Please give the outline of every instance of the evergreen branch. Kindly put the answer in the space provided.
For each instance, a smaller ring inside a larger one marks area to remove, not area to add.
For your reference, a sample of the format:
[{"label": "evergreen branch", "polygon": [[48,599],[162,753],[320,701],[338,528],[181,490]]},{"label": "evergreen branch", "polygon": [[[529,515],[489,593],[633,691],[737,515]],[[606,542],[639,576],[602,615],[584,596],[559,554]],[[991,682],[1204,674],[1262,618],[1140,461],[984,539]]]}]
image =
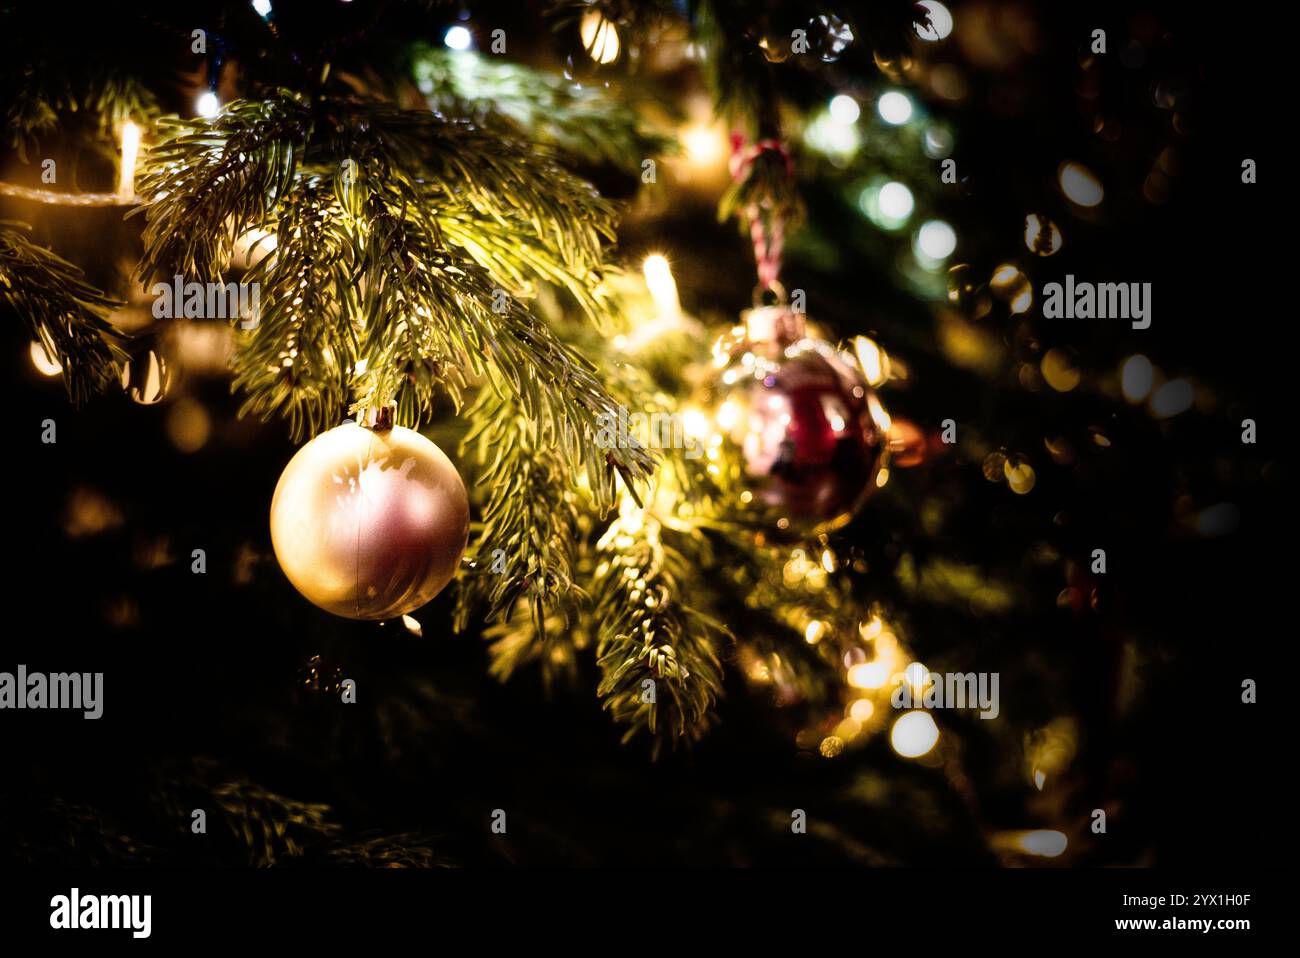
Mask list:
[{"label": "evergreen branch", "polygon": [[276,794],[242,777],[213,785],[211,794],[227,826],[247,847],[249,864],[255,867],[271,867],[282,859],[303,856],[307,842],[333,837],[341,833],[341,826],[329,819],[330,806],[322,803],[305,803]]},{"label": "evergreen branch", "polygon": [[329,864],[344,867],[369,868],[419,868],[452,867],[452,863],[429,847],[427,836],[409,833],[382,835],[339,844],[325,852],[325,858]]},{"label": "evergreen branch", "polygon": [[625,742],[643,729],[653,737],[652,751],[657,755],[665,742],[696,739],[706,730],[714,702],[721,691],[721,665],[715,642],[732,638],[725,625],[682,601],[681,583],[692,576],[691,564],[684,553],[662,539],[663,528],[652,518],[627,509],[607,530],[598,547],[600,558],[594,577],[594,616],[599,625],[597,656],[602,675],[598,691],[616,721],[628,725]]},{"label": "evergreen branch", "polygon": [[553,609],[571,594],[580,520],[576,494],[567,487],[566,475],[553,450],[537,444],[537,432],[512,401],[486,389],[467,415],[475,424],[462,443],[462,452],[474,448],[480,467],[476,485],[489,489],[476,542],[476,575],[465,578],[458,611],[459,628],[465,627],[471,606],[479,599],[487,601],[490,618],[507,621],[516,602],[526,595],[535,635],[545,637],[547,609]]},{"label": "evergreen branch", "polygon": [[524,666],[537,665],[543,685],[548,692],[561,682],[572,686],[578,677],[577,655],[590,645],[590,634],[583,616],[573,614],[578,604],[562,599],[561,611],[547,617],[539,629],[531,610],[518,603],[513,613],[483,630],[483,638],[488,641],[491,660],[488,672],[503,682]]},{"label": "evergreen branch", "polygon": [[[211,282],[226,264],[236,237],[250,229],[274,227],[281,247],[252,274],[267,285],[268,316],[243,342],[236,385],[250,395],[248,412],[288,412],[295,435],[314,432],[351,387],[364,405],[397,401],[399,421],[410,423],[431,412],[436,389],[444,388],[457,406],[467,382],[478,378],[518,403],[518,412],[533,424],[535,449],[552,449],[566,474],[586,473],[598,508],[614,504],[614,470],[631,486],[648,476],[654,459],[641,449],[609,454],[595,442],[597,420],[615,407],[591,365],[507,292],[530,278],[568,288],[594,316],[604,308],[596,291],[603,259],[602,238],[613,235],[612,209],[591,188],[533,149],[461,121],[369,103],[326,101],[309,106],[287,93],[264,103],[236,102],[213,121],[168,122],[169,135],[150,155],[140,192],[155,198],[147,208],[142,277],[176,269]],[[509,253],[509,238],[527,238]]]},{"label": "evergreen branch", "polygon": [[673,139],[644,130],[640,113],[614,99],[602,87],[586,86],[517,64],[468,52],[451,52],[420,44],[413,53],[413,74],[432,111],[468,117],[485,126],[502,126],[559,150],[565,155],[588,163],[603,162],[630,172],[639,172],[642,159],[662,155],[674,146]]},{"label": "evergreen branch", "polygon": [[41,343],[47,357],[61,365],[69,400],[78,404],[117,381],[126,355],[120,345],[124,337],[107,319],[110,312],[121,304],[89,284],[80,270],[51,251],[34,244],[25,233],[25,225],[0,220],[0,300],[12,308],[23,321],[31,338]]},{"label": "evergreen branch", "polygon": [[601,417],[617,413],[592,364],[561,340],[518,301],[498,296],[499,288],[487,271],[453,246],[434,247],[429,229],[392,215],[388,220],[376,217],[365,260],[375,264],[366,281],[365,333],[359,353],[368,361],[359,385],[366,403],[398,399],[399,413],[412,407],[428,413],[435,383],[485,376],[496,393],[511,397],[534,433],[532,441],[536,450],[552,450],[568,475],[586,474],[597,509],[609,509],[615,501],[615,471],[632,487],[650,476],[654,455],[639,449],[607,451],[597,440]]},{"label": "evergreen branch", "polygon": [[144,250],[136,273],[142,281],[179,273],[198,283],[216,282],[230,258],[236,238],[250,228],[264,226],[296,185],[303,150],[314,126],[308,108],[295,96],[284,94],[262,102],[236,101],[216,118],[191,120],[165,119],[159,122],[159,142],[147,155],[137,179],[137,191],[151,202],[132,213],[144,212],[146,223],[143,233]]},{"label": "evergreen branch", "polygon": [[240,414],[252,413],[264,418],[276,413],[287,416],[294,437],[314,434],[331,423],[348,400],[348,372],[355,367],[356,346],[339,291],[350,289],[347,255],[351,238],[340,228],[340,213],[328,184],[312,181],[287,200],[275,224],[277,237],[281,237],[274,256],[263,257],[252,275],[267,292],[257,328],[243,339],[234,357],[234,386],[247,394]]}]

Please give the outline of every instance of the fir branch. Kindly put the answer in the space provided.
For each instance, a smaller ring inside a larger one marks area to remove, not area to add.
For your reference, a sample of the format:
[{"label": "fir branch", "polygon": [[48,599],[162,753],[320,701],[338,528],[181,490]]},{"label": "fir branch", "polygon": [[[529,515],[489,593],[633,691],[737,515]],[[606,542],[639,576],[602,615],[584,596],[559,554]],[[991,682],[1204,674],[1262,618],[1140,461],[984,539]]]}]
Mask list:
[{"label": "fir branch", "polygon": [[656,756],[665,742],[696,739],[706,731],[714,702],[721,691],[721,664],[715,643],[732,638],[725,625],[682,600],[682,583],[693,577],[692,564],[684,553],[663,539],[664,528],[653,518],[628,509],[609,528],[598,547],[601,560],[594,575],[594,618],[599,622],[598,663],[603,674],[597,691],[616,720],[628,726],[624,742],[643,730],[651,735]]},{"label": "fir branch", "polygon": [[65,385],[70,401],[79,404],[119,380],[121,368],[127,357],[120,344],[125,337],[106,318],[120,303],[89,284],[80,270],[51,251],[34,244],[26,234],[26,225],[0,220],[0,300],[12,308],[23,321],[31,338],[41,343],[48,357],[61,365]]},{"label": "fir branch", "polygon": [[151,153],[140,191],[149,197],[141,277],[175,269],[211,282],[226,264],[236,237],[253,228],[274,228],[281,247],[253,273],[265,286],[269,315],[241,344],[236,385],[250,396],[245,409],[259,414],[288,413],[295,436],[308,434],[325,425],[349,388],[364,405],[398,402],[398,420],[409,424],[431,413],[435,394],[443,389],[458,407],[466,384],[477,379],[513,401],[534,430],[534,448],[552,450],[564,474],[587,474],[598,509],[615,502],[615,471],[631,486],[649,476],[654,458],[640,449],[608,453],[596,443],[596,421],[615,407],[590,362],[562,342],[511,293],[530,279],[568,289],[593,316],[605,311],[599,292],[605,238],[613,237],[613,210],[589,185],[561,169],[546,154],[465,122],[378,104],[329,100],[311,104],[285,93],[264,103],[236,102],[213,121],[168,122],[166,140]]},{"label": "fir branch", "polygon": [[212,120],[167,118],[158,123],[159,143],[147,153],[137,179],[137,191],[151,201],[131,214],[145,213],[144,250],[136,273],[142,281],[179,273],[200,284],[217,281],[228,263],[236,238],[250,228],[264,226],[297,183],[303,148],[314,128],[310,112],[300,99],[286,93],[263,102],[237,101]]},{"label": "fir branch", "polygon": [[303,856],[307,842],[319,841],[338,835],[342,827],[329,819],[330,806],[322,803],[305,803],[276,794],[242,777],[213,785],[211,794],[228,828],[245,843],[248,854],[248,863],[255,867],[271,867],[283,859]]},{"label": "fir branch", "polygon": [[586,86],[521,65],[468,52],[452,52],[421,44],[413,52],[412,73],[431,110],[471,118],[485,126],[505,126],[516,135],[523,135],[553,147],[569,157],[590,163],[603,162],[630,172],[639,172],[643,159],[661,155],[674,147],[675,140],[645,130],[641,114],[610,96],[607,90],[597,86]]},{"label": "fir branch", "polygon": [[[566,597],[561,603],[560,611],[550,615],[539,626],[531,610],[519,603],[512,614],[489,626],[483,632],[483,638],[488,641],[491,660],[488,672],[501,681],[505,681],[521,668],[534,665],[538,668],[544,689],[549,692],[558,684],[574,685],[578,675],[578,655],[592,644],[585,616],[577,614],[577,603]],[[591,571],[584,562],[583,572]]]},{"label": "fir branch", "polygon": [[451,868],[453,864],[429,847],[429,836],[408,833],[364,838],[346,843],[341,843],[325,852],[325,858],[330,865],[359,868]]},{"label": "fir branch", "polygon": [[235,386],[247,395],[240,414],[252,413],[267,418],[276,412],[287,416],[293,436],[312,435],[331,423],[348,399],[348,373],[355,365],[356,341],[338,291],[349,289],[348,260],[351,239],[339,228],[339,211],[328,185],[311,181],[285,203],[275,224],[279,242],[275,255],[262,258],[253,275],[266,291],[258,328],[244,337],[234,357]]},{"label": "fir branch", "polygon": [[476,484],[489,490],[476,540],[475,575],[465,578],[458,611],[458,627],[464,628],[471,608],[479,599],[488,602],[490,618],[507,620],[517,600],[526,596],[535,635],[545,636],[547,611],[571,595],[580,521],[576,494],[568,487],[571,481],[551,449],[538,443],[538,433],[512,402],[493,391],[483,391],[468,417],[475,424],[462,443],[462,453],[473,448],[480,466]]}]

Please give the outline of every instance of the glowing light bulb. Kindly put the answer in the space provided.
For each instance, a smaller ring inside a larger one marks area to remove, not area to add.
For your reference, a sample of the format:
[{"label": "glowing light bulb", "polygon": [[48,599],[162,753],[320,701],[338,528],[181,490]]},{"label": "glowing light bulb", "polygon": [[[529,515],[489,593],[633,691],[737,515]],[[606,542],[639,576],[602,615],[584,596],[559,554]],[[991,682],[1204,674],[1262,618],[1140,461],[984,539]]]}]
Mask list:
[{"label": "glowing light bulb", "polygon": [[893,181],[881,186],[878,197],[878,204],[880,212],[886,219],[897,221],[906,220],[910,215],[914,207],[913,195],[906,185]]},{"label": "glowing light bulb", "polygon": [[593,60],[601,64],[607,64],[616,61],[620,52],[620,43],[617,29],[614,23],[604,16],[603,12],[597,9],[590,9],[584,15],[580,24],[580,35],[583,46]]},{"label": "glowing light bulb", "polygon": [[679,136],[687,158],[691,163],[700,166],[709,166],[718,162],[725,153],[723,138],[715,127],[707,124],[695,124],[684,129]]},{"label": "glowing light bulb", "polygon": [[883,94],[877,102],[877,110],[881,118],[886,122],[895,126],[904,124],[910,119],[913,113],[913,107],[911,99],[905,94],[897,91],[890,91]]},{"label": "glowing light bulb", "polygon": [[1082,207],[1094,207],[1102,202],[1105,193],[1102,185],[1092,172],[1082,165],[1074,162],[1064,162],[1058,172],[1058,180],[1063,193],[1074,203]]},{"label": "glowing light bulb", "polygon": [[454,25],[447,29],[444,35],[444,43],[449,49],[460,51],[468,50],[472,44],[472,35],[466,27],[459,25]]},{"label": "glowing light bulb", "polygon": [[272,10],[272,5],[270,0],[252,0],[252,8],[265,20],[270,14]]},{"label": "glowing light bulb", "polygon": [[915,250],[921,258],[940,263],[954,252],[957,242],[956,233],[948,223],[940,220],[931,220],[924,223],[917,233]]},{"label": "glowing light bulb", "polygon": [[196,103],[196,110],[199,115],[206,118],[212,118],[218,115],[220,111],[220,102],[217,95],[214,91],[209,90],[200,95]]},{"label": "glowing light bulb", "polygon": [[929,713],[922,711],[910,711],[901,716],[894,724],[891,730],[891,745],[900,756],[912,758],[919,757],[929,752],[937,742],[939,737],[938,727]]},{"label": "glowing light bulb", "polygon": [[666,318],[680,315],[680,305],[677,287],[667,258],[661,254],[652,254],[646,258],[643,264],[643,273],[647,287],[661,316]]},{"label": "glowing light bulb", "polygon": [[855,688],[868,689],[878,689],[885,685],[889,677],[889,668],[883,661],[877,661],[855,665],[848,672],[847,679],[849,684]]},{"label": "glowing light bulb", "polygon": [[50,357],[39,340],[32,340],[30,347],[30,354],[33,364],[39,373],[45,376],[57,376],[63,371],[60,363]]},{"label": "glowing light bulb", "polygon": [[953,28],[953,18],[951,12],[941,3],[936,0],[921,0],[915,5],[927,11],[929,18],[929,26],[914,25],[917,36],[921,39],[928,42],[936,42],[945,38],[950,34]]},{"label": "glowing light bulb", "polygon": [[838,124],[847,126],[854,124],[860,118],[860,108],[856,100],[852,97],[841,93],[831,99],[829,106],[830,117]]},{"label": "glowing light bulb", "polygon": [[118,196],[128,198],[135,196],[135,174],[141,134],[140,128],[129,119],[122,124],[121,139],[121,155],[117,191]]}]

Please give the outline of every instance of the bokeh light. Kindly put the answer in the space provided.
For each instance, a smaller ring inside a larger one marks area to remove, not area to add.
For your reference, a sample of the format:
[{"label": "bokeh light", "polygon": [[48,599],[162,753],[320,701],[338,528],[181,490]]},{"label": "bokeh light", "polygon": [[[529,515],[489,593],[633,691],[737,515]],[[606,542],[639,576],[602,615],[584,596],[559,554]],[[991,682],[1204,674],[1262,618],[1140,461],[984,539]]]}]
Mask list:
[{"label": "bokeh light", "polygon": [[939,737],[939,730],[931,715],[924,711],[909,711],[898,718],[891,729],[890,738],[891,745],[900,756],[911,758],[923,756],[935,746]]},{"label": "bokeh light", "polygon": [[1062,191],[1069,200],[1079,206],[1088,208],[1097,206],[1103,201],[1104,190],[1100,182],[1091,171],[1082,165],[1068,160],[1059,167],[1058,180]]},{"label": "bokeh light", "polygon": [[913,116],[913,105],[911,99],[904,93],[897,91],[888,91],[879,98],[877,105],[877,111],[879,115],[885,122],[896,126],[904,124]]}]

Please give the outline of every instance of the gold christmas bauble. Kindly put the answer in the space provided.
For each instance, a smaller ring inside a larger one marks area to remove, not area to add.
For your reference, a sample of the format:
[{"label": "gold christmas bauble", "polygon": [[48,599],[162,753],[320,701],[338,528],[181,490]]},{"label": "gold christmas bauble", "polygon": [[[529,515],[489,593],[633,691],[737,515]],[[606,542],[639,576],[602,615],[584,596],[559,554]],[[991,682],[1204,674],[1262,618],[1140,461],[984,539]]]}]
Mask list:
[{"label": "gold christmas bauble", "polygon": [[468,539],[469,509],[466,489],[452,462],[436,445],[415,431],[401,427],[371,429],[350,421],[325,432],[302,447],[286,466],[274,492],[270,518],[272,544],[279,564],[294,587],[315,605],[342,617],[370,620],[394,618],[423,606],[446,586],[457,570]]}]

